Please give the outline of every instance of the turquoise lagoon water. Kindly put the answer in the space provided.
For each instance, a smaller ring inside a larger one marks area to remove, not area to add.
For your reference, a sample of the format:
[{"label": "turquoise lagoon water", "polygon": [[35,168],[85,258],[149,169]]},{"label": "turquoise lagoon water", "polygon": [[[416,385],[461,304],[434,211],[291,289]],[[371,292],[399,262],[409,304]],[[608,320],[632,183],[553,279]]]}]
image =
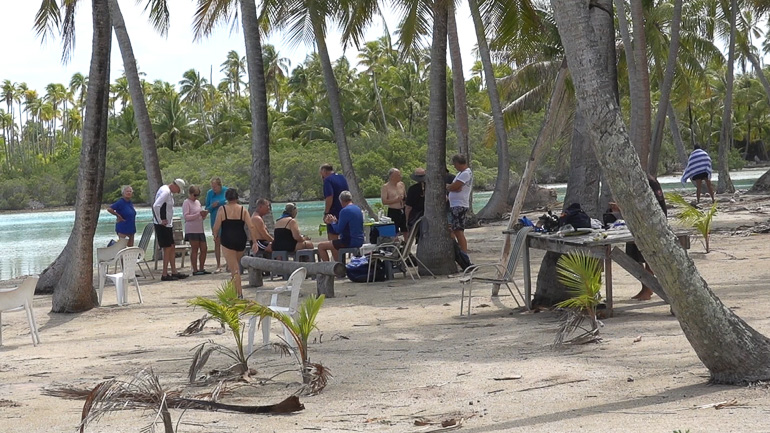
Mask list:
[{"label": "turquoise lagoon water", "polygon": [[[24,275],[40,273],[55,259],[65,246],[73,226],[74,210],[44,211],[21,213],[0,213],[0,280],[13,278]],[[298,219],[302,232],[312,237],[315,242],[321,238],[318,234],[318,224],[322,221],[323,201],[298,202]],[[109,240],[117,238],[114,232],[115,217],[103,210],[100,215],[94,242],[95,247],[106,246]],[[732,178],[737,189],[747,189],[768,169],[756,168],[733,173]],[[690,184],[683,188],[677,176],[664,176],[659,179],[664,190],[683,190],[692,192],[695,188]],[[150,208],[137,208],[137,244],[144,225],[152,221]],[[474,196],[474,209],[480,209],[488,200],[492,192],[476,192]],[[562,200],[566,188],[565,184],[544,185],[556,189],[558,199]],[[286,203],[273,203],[274,213],[279,214]],[[207,219],[205,227],[211,245],[210,225]],[[181,214],[181,199],[176,210],[177,215]],[[369,199],[370,204],[378,203],[380,199]]]}]

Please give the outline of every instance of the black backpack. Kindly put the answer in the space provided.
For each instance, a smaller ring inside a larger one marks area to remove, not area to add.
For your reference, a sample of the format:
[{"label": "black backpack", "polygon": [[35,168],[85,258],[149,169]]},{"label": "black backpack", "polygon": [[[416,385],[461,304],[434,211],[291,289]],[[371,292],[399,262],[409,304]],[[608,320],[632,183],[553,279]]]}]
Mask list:
[{"label": "black backpack", "polygon": [[573,203],[565,209],[559,220],[560,226],[568,224],[572,225],[572,227],[576,229],[581,228],[591,228],[591,218],[583,211],[578,203]]}]

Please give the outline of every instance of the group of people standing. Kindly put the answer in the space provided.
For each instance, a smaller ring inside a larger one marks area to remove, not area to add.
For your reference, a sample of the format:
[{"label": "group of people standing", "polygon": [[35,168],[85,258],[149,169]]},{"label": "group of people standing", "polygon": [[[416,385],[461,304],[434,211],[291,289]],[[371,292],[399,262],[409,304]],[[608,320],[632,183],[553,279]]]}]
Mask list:
[{"label": "group of people standing", "polygon": [[[190,243],[192,274],[198,276],[212,273],[204,268],[208,251],[203,221],[209,216],[214,241],[215,273],[221,272],[221,258],[223,255],[238,292],[242,293],[239,264],[250,238],[252,252],[293,251],[314,248],[311,239],[300,232],[297,216],[298,208],[294,203],[288,203],[275,223],[274,234],[269,233],[263,217],[271,212],[272,205],[268,199],[258,199],[253,216],[238,202],[239,196],[235,189],[224,186],[220,177],[213,177],[203,206],[199,200],[201,188],[195,185],[187,186],[187,197],[182,206],[184,222],[184,240]],[[324,208],[323,220],[327,229],[327,240],[317,245],[319,260],[338,260],[340,249],[361,247],[364,242],[364,213],[353,201],[346,178],[335,171],[331,164],[323,164],[318,171],[323,182]],[[400,232],[406,234],[424,211],[425,183],[425,169],[417,168],[411,176],[416,183],[406,190],[400,170],[393,168],[388,172],[388,180],[381,188],[381,200],[388,208],[387,214]],[[157,242],[163,253],[162,281],[170,281],[188,278],[187,274],[177,272],[175,260],[175,245],[173,233],[174,195],[186,190],[186,181],[178,178],[172,182],[159,188],[152,206],[153,220]],[[464,251],[467,247],[464,232],[472,180],[472,174],[463,155],[454,155],[452,162],[458,172],[446,185],[450,207],[449,220],[452,232]],[[116,230],[119,238],[127,238],[129,246],[133,246],[136,229],[135,219],[136,213],[132,202],[133,188],[124,186],[121,198],[109,207],[108,212],[117,217]]]}]

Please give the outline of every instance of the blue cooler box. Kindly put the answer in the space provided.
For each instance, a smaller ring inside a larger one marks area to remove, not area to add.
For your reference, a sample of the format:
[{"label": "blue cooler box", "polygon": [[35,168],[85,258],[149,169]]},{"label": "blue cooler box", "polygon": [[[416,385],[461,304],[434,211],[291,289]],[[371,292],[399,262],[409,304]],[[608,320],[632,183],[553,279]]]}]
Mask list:
[{"label": "blue cooler box", "polygon": [[376,225],[375,227],[377,228],[379,232],[379,236],[384,237],[395,237],[396,235],[396,228],[395,224],[387,224],[385,225]]}]

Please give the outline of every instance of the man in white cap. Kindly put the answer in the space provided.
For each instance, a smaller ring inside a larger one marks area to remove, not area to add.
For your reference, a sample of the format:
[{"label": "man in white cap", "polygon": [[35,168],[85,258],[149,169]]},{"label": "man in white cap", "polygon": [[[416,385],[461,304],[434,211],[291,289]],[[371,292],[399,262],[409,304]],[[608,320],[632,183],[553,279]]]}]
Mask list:
[{"label": "man in white cap", "polygon": [[[184,190],[185,186],[185,181],[181,179],[177,178],[170,184],[161,186],[156,193],[155,200],[152,207],[153,213],[153,219],[157,243],[163,251],[163,268],[161,281],[171,281],[186,278],[186,274],[177,273],[175,257],[175,249],[173,235],[173,227],[174,201],[173,194],[177,194]],[[169,264],[171,268],[171,274],[168,273]]]}]

